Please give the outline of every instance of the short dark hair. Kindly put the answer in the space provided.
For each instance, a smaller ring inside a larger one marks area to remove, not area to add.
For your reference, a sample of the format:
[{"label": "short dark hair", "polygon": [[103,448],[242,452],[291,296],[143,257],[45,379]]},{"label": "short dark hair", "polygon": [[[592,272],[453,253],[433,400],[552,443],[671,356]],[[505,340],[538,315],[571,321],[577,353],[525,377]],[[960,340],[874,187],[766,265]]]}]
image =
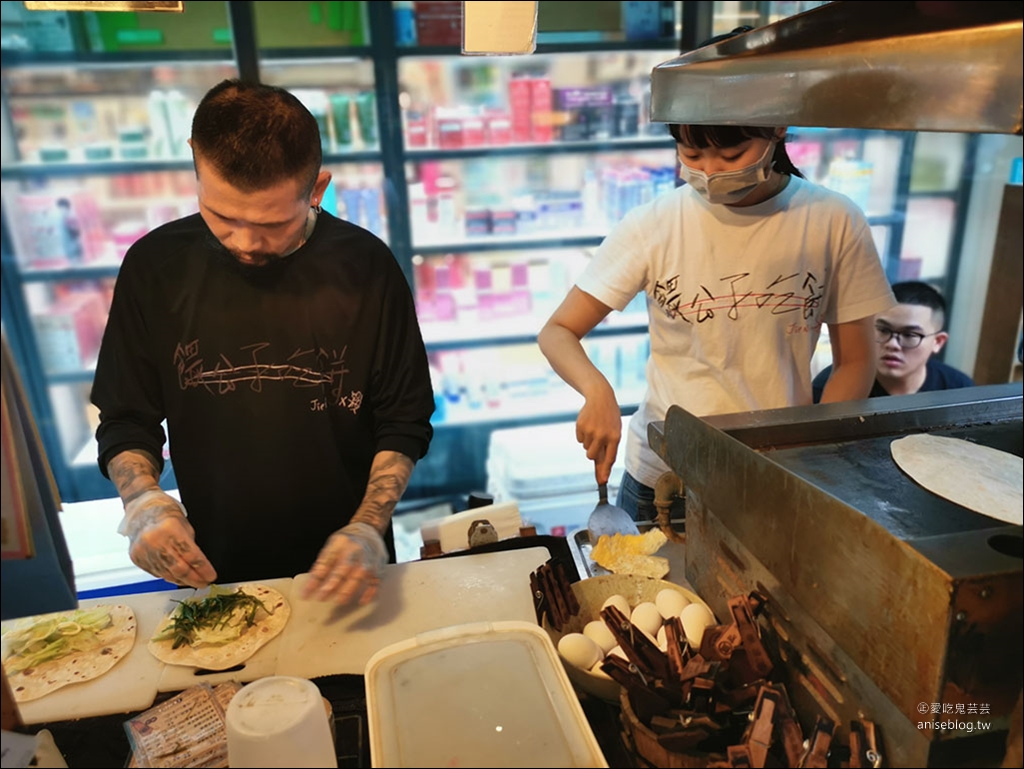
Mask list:
[{"label": "short dark hair", "polygon": [[304,195],[312,191],[322,162],[321,138],[317,121],[308,109],[293,94],[282,88],[229,78],[210,89],[200,102],[193,117],[191,134],[193,151],[216,170],[228,183],[244,191],[261,190],[290,179],[298,180]]},{"label": "short dark hair", "polygon": [[903,281],[892,284],[892,291],[898,303],[922,306],[930,308],[935,315],[939,331],[944,328],[946,309],[946,303],[940,292],[932,286],[924,282],[918,281]]}]

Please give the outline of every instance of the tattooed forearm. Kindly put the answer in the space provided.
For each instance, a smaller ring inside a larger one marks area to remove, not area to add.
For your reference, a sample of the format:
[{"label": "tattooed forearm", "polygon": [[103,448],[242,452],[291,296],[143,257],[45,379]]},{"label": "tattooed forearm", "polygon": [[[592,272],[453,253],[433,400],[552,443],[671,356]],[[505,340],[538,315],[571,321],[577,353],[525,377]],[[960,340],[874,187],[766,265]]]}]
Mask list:
[{"label": "tattooed forearm", "polygon": [[146,491],[159,488],[159,464],[153,456],[144,450],[132,449],[117,454],[107,465],[108,474],[122,500],[126,504]]},{"label": "tattooed forearm", "polygon": [[375,455],[365,495],[361,504],[351,521],[367,523],[382,532],[386,529],[396,505],[405,491],[415,465],[412,459],[402,453],[391,451],[381,451]]},{"label": "tattooed forearm", "polygon": [[126,516],[123,533],[131,539],[135,539],[141,531],[157,524],[164,520],[171,518],[184,518],[184,512],[175,499],[161,493],[156,499],[156,504],[151,504],[149,500],[138,509],[126,508]]}]

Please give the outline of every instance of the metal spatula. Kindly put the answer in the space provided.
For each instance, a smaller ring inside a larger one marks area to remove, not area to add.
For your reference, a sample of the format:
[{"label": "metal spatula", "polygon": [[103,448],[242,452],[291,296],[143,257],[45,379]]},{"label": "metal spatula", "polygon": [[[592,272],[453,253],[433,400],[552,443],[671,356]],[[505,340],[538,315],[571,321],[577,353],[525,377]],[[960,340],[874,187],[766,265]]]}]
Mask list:
[{"label": "metal spatula", "polygon": [[612,535],[618,533],[630,535],[639,533],[636,523],[625,510],[609,503],[608,496],[607,484],[600,484],[598,488],[599,492],[599,502],[590,515],[588,521],[588,529],[591,543],[595,545],[600,535]]}]

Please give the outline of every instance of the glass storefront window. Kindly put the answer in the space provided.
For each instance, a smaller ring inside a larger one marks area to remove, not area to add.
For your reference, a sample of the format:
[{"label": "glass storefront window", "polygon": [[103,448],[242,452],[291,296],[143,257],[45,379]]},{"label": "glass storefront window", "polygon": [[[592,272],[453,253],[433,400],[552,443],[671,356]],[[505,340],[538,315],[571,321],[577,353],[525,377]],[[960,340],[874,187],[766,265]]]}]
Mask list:
[{"label": "glass storefront window", "polygon": [[12,52],[44,54],[114,54],[137,53],[158,55],[205,51],[221,51],[230,56],[232,41],[226,2],[188,2],[183,13],[94,12],[86,11],[28,11],[23,2],[4,0],[0,5],[3,28],[0,45],[5,53]]}]

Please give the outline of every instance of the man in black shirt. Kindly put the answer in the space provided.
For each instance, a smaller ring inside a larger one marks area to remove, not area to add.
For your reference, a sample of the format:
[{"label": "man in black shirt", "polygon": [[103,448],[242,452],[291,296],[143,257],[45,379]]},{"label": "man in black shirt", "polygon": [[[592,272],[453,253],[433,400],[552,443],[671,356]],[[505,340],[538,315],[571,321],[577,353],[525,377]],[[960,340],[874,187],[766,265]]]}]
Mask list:
[{"label": "man in black shirt", "polygon": [[[372,600],[381,567],[393,554],[392,514],[432,436],[433,397],[426,354],[408,284],[390,249],[371,233],[318,209],[332,175],[323,169],[317,120],[285,89],[226,80],[207,93],[196,109],[190,142],[196,167],[199,213],[154,229],[130,248],[120,269],[91,397],[99,412],[99,467],[113,481],[126,508],[120,531],[129,537],[132,561],[156,577],[192,586],[311,574],[306,595],[341,603]],[[164,440],[168,439],[181,503],[159,488]]]},{"label": "man in black shirt", "polygon": [[[905,281],[893,285],[892,289],[898,304],[875,318],[876,340],[878,344],[876,377],[869,397],[908,394],[973,386],[974,382],[964,373],[933,358],[948,340],[948,333],[943,330],[946,312],[945,301],[939,292],[928,284],[918,281]],[[822,370],[814,379],[812,385],[814,402],[818,403],[831,371],[831,365]]]}]

